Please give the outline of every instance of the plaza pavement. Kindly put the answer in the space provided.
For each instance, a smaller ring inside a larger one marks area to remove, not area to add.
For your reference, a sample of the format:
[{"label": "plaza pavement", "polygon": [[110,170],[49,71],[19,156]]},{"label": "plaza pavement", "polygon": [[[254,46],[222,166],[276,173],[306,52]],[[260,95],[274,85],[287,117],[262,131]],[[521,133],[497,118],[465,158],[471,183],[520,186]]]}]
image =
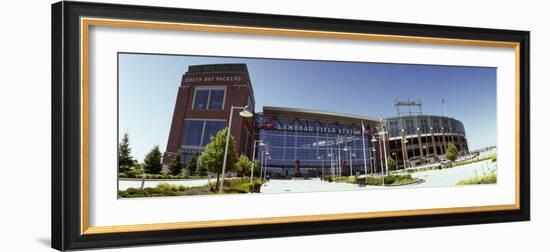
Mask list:
[{"label": "plaza pavement", "polygon": [[[436,187],[454,186],[458,181],[485,174],[496,171],[497,162],[492,163],[490,159],[483,161],[456,167],[446,169],[417,172],[410,174],[414,177],[424,179],[423,183],[393,187],[392,188]],[[261,189],[261,193],[278,193],[301,192],[310,192],[364,190],[381,189],[383,187],[375,186],[360,186],[355,184],[345,183],[332,183],[324,181],[318,178],[313,178],[301,180],[273,179],[265,183]],[[172,180],[147,180],[144,187],[154,187],[160,183],[167,183],[176,185],[193,186],[199,186],[206,185],[210,180],[206,178],[204,179]],[[125,190],[131,187],[140,188],[141,184],[141,180],[119,180],[119,190]]]}]

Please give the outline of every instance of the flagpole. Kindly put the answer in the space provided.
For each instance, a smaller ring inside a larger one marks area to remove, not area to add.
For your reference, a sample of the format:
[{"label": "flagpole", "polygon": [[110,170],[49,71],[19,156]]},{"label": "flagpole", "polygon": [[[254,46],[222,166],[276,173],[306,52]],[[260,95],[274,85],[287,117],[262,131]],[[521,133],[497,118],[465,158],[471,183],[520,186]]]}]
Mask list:
[{"label": "flagpole", "polygon": [[386,174],[389,175],[388,165],[387,161],[386,144],[386,140],[385,136],[387,133],[386,128],[383,122],[382,115],[380,115],[380,122],[382,129],[382,139],[383,143],[384,157],[385,162]]},{"label": "flagpole", "polygon": [[366,179],[367,173],[367,165],[366,154],[365,137],[365,127],[363,121],[364,120],[361,120],[362,132],[362,139],[363,153],[364,161],[365,177]]},{"label": "flagpole", "polygon": [[445,99],[443,97],[442,102],[443,106],[445,115],[445,117],[448,117],[446,105]]}]

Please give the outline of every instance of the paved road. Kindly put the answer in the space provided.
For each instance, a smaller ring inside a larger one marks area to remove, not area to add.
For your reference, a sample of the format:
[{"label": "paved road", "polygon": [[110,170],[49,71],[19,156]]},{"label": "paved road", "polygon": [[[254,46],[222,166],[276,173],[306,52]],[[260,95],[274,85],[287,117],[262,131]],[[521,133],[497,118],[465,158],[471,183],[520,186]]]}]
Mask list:
[{"label": "paved road", "polygon": [[[424,183],[402,186],[398,188],[409,187],[433,187],[454,186],[460,180],[466,179],[478,175],[482,175],[496,170],[496,162],[492,164],[491,160],[484,161],[462,166],[447,169],[426,171],[413,173],[412,176],[424,179]],[[354,184],[344,183],[331,183],[323,181],[317,178],[302,180],[283,180],[273,179],[263,185],[260,192],[265,193],[309,192],[338,191],[363,190],[382,189],[380,186],[359,186]],[[145,187],[154,187],[160,183],[166,183],[178,185],[193,186],[202,186],[208,183],[209,179],[195,179],[191,180],[150,180],[145,182]],[[131,187],[138,188],[141,186],[141,181],[120,180],[119,185],[119,190],[124,190]]]},{"label": "paved road", "polygon": [[[479,175],[483,175],[492,171],[496,171],[496,163],[492,163],[491,160],[484,161],[462,166],[440,170],[435,170],[413,173],[412,176],[424,179],[424,183],[401,186],[394,188],[413,187],[435,187],[454,186],[458,181]],[[359,186],[354,184],[344,183],[331,183],[323,181],[317,178],[312,179],[300,180],[281,180],[273,179],[262,186],[261,193],[276,193],[299,192],[312,192],[335,191],[366,190],[382,189],[382,187],[376,186]],[[395,187],[383,187],[385,189]]]},{"label": "paved road", "polygon": [[261,191],[263,193],[275,193],[298,192],[306,192],[341,191],[346,191],[362,189],[375,189],[380,187],[372,186],[365,186],[359,187],[358,185],[347,183],[333,183],[322,181],[318,178],[311,178],[313,179],[297,180],[293,180],[273,179],[268,182],[262,186]]},{"label": "paved road", "polygon": [[424,183],[406,186],[409,187],[431,187],[454,186],[458,181],[476,176],[481,176],[481,175],[489,173],[493,171],[496,172],[496,168],[497,162],[494,163],[490,160],[483,161],[470,164],[447,169],[426,171],[413,173],[412,176],[426,180]]}]

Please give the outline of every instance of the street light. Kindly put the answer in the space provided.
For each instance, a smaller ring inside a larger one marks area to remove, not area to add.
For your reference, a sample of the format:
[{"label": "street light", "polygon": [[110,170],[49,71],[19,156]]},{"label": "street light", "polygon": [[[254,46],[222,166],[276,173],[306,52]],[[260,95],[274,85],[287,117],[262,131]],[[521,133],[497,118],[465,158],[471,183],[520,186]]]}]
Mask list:
[{"label": "street light", "polygon": [[265,166],[264,170],[264,174],[263,178],[266,179],[267,173],[267,161],[271,159],[270,153],[268,152],[266,152]]},{"label": "street light", "polygon": [[250,118],[254,116],[253,112],[248,111],[248,105],[244,106],[246,107],[241,107],[231,106],[228,125],[226,140],[225,147],[223,163],[222,169],[221,184],[219,191],[219,194],[223,192],[225,173],[227,162],[227,158],[230,139],[231,130],[233,113],[234,109],[239,109],[243,110],[238,114],[242,117],[245,118]]},{"label": "street light", "polygon": [[350,158],[349,160],[350,160],[349,166],[350,170],[349,171],[351,172],[349,173],[351,177],[352,175],[352,155],[355,156],[355,154],[352,154],[351,147],[350,148],[350,149],[347,148],[347,146],[343,149],[345,153],[346,152],[349,150],[349,154]]},{"label": "street light", "polygon": [[[381,167],[382,185],[384,185],[384,176],[383,167],[381,163]],[[377,141],[375,137],[373,135],[373,139],[370,141],[373,142],[373,147],[377,146],[375,145]],[[382,160],[382,151],[380,151],[380,160]],[[376,163],[376,157],[374,154],[374,163]],[[376,152],[376,150],[377,149],[373,148],[373,152]]]},{"label": "street light", "polygon": [[365,174],[365,179],[366,177],[368,172],[367,171],[367,159],[366,150],[365,137],[365,133],[366,129],[362,120],[361,119],[362,133],[362,140],[363,154],[363,158]]},{"label": "street light", "polygon": [[397,159],[396,154],[397,153],[393,152],[390,154],[392,155],[395,162],[394,161],[395,165],[395,169],[397,172]]},{"label": "street light", "polygon": [[405,171],[406,168],[406,163],[405,154],[408,150],[407,149],[407,145],[406,145],[408,142],[409,141],[405,139],[403,142],[404,148],[403,153],[402,151],[403,159],[403,165]]},{"label": "street light", "polygon": [[[373,158],[371,155],[370,159],[371,171],[371,176],[373,173],[373,169],[372,169],[374,166],[373,162]],[[364,175],[367,176],[367,174]]]},{"label": "street light", "polygon": [[261,154],[260,169],[260,180],[264,181],[262,179],[263,173],[264,157],[266,155],[264,155],[266,151],[262,151]]},{"label": "street light", "polygon": [[351,170],[352,167],[352,158],[356,157],[356,154],[351,152],[351,149],[350,152],[352,157],[350,157],[350,172],[352,169]]},{"label": "street light", "polygon": [[385,162],[386,173],[390,174],[389,173],[387,160],[386,143],[385,145],[386,141],[385,136],[387,133],[387,132],[381,120],[381,124],[382,130],[379,134],[383,135],[381,140],[382,140],[381,144],[383,143],[384,158]]},{"label": "street light", "polygon": [[321,179],[323,177],[325,173],[324,166],[324,162],[323,155],[317,157],[319,158],[317,159],[321,160],[322,165],[321,170],[321,177],[320,175]]},{"label": "street light", "polygon": [[253,178],[255,165],[254,160],[255,162],[256,145],[258,144],[258,146],[265,146],[265,144],[261,141],[263,140],[254,140],[253,151],[252,165],[251,172],[250,182],[252,185],[253,181]]},{"label": "street light", "polygon": [[332,177],[335,177],[335,174],[333,161],[332,156],[333,158],[332,150],[332,146],[331,148],[331,152],[326,156],[330,157],[330,165],[331,167]]}]

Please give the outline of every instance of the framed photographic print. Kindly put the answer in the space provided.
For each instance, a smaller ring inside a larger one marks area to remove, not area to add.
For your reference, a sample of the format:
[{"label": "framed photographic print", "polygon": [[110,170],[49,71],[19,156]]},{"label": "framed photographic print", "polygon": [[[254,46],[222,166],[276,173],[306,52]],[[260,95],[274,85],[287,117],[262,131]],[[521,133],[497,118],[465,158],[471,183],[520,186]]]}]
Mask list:
[{"label": "framed photographic print", "polygon": [[244,13],[64,1],[52,5],[52,248],[62,250],[163,243],[256,238],[487,223],[529,220],[529,31],[520,31]]}]

